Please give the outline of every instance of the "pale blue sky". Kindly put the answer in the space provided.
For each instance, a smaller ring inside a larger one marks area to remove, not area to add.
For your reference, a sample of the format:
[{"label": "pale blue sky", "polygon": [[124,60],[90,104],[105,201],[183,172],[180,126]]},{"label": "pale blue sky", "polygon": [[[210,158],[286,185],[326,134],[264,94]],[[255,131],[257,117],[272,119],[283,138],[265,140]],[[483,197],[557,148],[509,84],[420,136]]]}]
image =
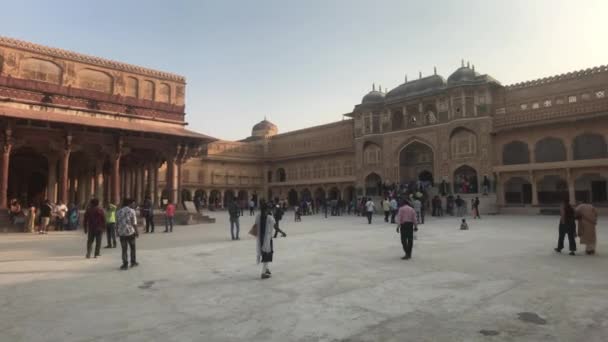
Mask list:
[{"label": "pale blue sky", "polygon": [[232,1],[228,0],[206,1],[109,0],[99,1],[44,1],[20,0],[1,4],[0,34],[16,38],[182,74],[187,78],[187,118],[192,129],[223,139],[240,139],[249,135],[252,125],[267,116],[284,132],[339,120],[359,102],[374,82],[390,89],[402,83],[405,73],[411,78],[432,73],[434,65],[445,78],[459,66],[461,57],[475,64],[477,71],[489,74],[507,84],[608,63],[608,1],[601,0],[415,1],[343,1],[320,0]]}]

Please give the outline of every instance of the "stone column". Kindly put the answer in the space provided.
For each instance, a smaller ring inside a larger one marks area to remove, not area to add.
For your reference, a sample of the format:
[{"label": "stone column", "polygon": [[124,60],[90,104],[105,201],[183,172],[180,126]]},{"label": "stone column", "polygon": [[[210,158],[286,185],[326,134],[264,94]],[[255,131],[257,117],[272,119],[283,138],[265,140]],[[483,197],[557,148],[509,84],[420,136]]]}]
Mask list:
[{"label": "stone column", "polygon": [[145,188],[146,190],[145,183],[145,168],[143,165],[138,168],[138,181],[139,179],[138,186],[138,196],[140,200],[139,204],[140,203],[143,203],[146,193]]},{"label": "stone column", "polygon": [[537,206],[539,205],[538,201],[538,197],[537,180],[533,172],[530,172],[530,177],[532,196],[532,206]]},{"label": "stone column", "polygon": [[567,174],[568,191],[569,197],[569,202],[572,204],[576,203],[575,192],[575,182],[574,178],[570,169],[568,168],[567,170],[566,168]]},{"label": "stone column", "polygon": [[62,151],[61,157],[60,172],[60,178],[59,182],[60,186],[59,194],[59,198],[63,203],[67,203],[69,199],[68,196],[68,184],[69,180],[68,176],[69,166],[69,160],[71,152],[71,148],[67,148]]},{"label": "stone column", "polygon": [[77,181],[77,200],[79,208],[82,208],[86,201],[86,197],[85,188],[86,179],[84,173],[81,172],[78,176]]},{"label": "stone column", "polygon": [[182,197],[182,162],[178,160],[176,163],[176,175],[177,181],[176,179],[177,196],[178,202],[175,202],[181,204],[183,200]]},{"label": "stone column", "polygon": [[3,147],[2,164],[1,174],[0,181],[0,208],[8,208],[8,181],[9,171],[10,155],[12,147],[12,143],[9,141],[5,142]]},{"label": "stone column", "polygon": [[160,199],[160,193],[158,187],[158,173],[159,165],[155,163],[153,164],[152,173],[152,194],[153,202],[154,202],[156,206],[160,207],[161,206]]},{"label": "stone column", "polygon": [[112,182],[111,180],[112,186],[112,191],[111,200],[114,204],[118,206],[120,205],[121,195],[120,188],[121,190],[121,180],[120,173],[121,175],[120,162],[120,154],[112,156]]},{"label": "stone column", "polygon": [[129,168],[126,168],[124,172],[124,180],[125,184],[124,185],[124,196],[128,198],[131,198],[131,173]]},{"label": "stone column", "polygon": [[47,199],[53,203],[55,203],[57,198],[56,197],[56,193],[57,171],[57,164],[58,158],[55,156],[48,156],[48,167],[47,190]]},{"label": "stone column", "polygon": [[171,160],[168,165],[171,169],[170,176],[170,185],[169,187],[171,195],[170,200],[175,204],[179,203],[179,194],[178,171],[179,173],[178,165],[176,160]]},{"label": "stone column", "polygon": [[94,191],[95,195],[94,196],[98,199],[100,203],[103,203],[103,190],[104,186],[103,169],[103,162],[102,160],[98,160],[95,165],[94,182]]},{"label": "stone column", "polygon": [[504,206],[505,204],[505,190],[504,186],[503,177],[498,172],[495,176],[497,188],[496,190],[497,196],[497,202],[498,206]]}]

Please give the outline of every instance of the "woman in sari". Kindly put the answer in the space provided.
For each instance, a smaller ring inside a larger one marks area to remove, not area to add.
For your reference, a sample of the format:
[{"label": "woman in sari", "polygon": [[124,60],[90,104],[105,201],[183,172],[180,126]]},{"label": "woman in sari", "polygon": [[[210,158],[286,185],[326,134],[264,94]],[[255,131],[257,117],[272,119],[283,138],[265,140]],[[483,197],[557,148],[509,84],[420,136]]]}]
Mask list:
[{"label": "woman in sari", "polygon": [[269,208],[266,202],[262,202],[260,207],[261,211],[256,218],[255,223],[257,227],[256,252],[257,256],[256,260],[258,264],[261,263],[263,264],[261,276],[261,279],[267,279],[271,277],[271,273],[267,263],[273,262],[273,243],[272,239],[273,233],[273,228],[275,224],[275,221]]},{"label": "woman in sari", "polygon": [[582,203],[577,206],[575,210],[575,215],[578,221],[578,235],[580,238],[580,243],[586,246],[585,250],[587,255],[591,255],[595,254],[596,240],[596,228],[598,215],[596,209],[590,204],[586,203]]}]

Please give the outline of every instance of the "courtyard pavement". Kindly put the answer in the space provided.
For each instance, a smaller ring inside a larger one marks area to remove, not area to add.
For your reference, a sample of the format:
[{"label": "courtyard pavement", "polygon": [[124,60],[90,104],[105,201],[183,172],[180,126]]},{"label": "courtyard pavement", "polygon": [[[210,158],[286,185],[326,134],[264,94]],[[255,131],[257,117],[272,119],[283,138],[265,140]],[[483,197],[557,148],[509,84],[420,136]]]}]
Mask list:
[{"label": "courtyard pavement", "polygon": [[260,281],[260,266],[255,264],[255,241],[246,234],[252,223],[251,216],[242,217],[242,241],[229,240],[226,213],[212,213],[218,220],[216,224],[176,227],[173,234],[164,234],[159,226],[155,234],[142,234],[137,241],[139,268],[120,272],[120,249],[103,250],[99,259],[84,259],[85,236],[80,232],[58,232],[44,236],[25,234],[5,234],[0,236],[0,341],[350,341],[608,341],[608,251],[603,243],[608,237],[606,226],[599,229],[598,255],[586,256],[580,251],[576,257],[553,252],[557,235],[557,218],[542,216],[489,216],[480,221],[469,219],[470,231],[460,231],[458,218],[429,219],[421,228],[414,247],[413,260],[401,261],[402,251],[394,225],[385,224],[379,215],[371,226],[358,217],[304,217],[302,223],[294,223],[292,212],[281,222],[289,237],[275,240],[275,261],[271,266],[273,278]]}]

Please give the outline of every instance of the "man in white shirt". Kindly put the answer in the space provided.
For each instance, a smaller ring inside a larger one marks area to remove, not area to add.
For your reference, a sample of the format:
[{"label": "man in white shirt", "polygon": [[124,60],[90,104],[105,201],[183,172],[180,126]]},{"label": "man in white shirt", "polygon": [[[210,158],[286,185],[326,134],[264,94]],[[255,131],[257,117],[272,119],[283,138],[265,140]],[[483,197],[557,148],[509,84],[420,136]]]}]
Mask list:
[{"label": "man in white shirt", "polygon": [[420,224],[421,222],[421,211],[422,205],[421,201],[417,198],[415,198],[413,202],[413,208],[415,211],[417,220],[417,224]]},{"label": "man in white shirt", "polygon": [[371,198],[368,198],[368,200],[365,205],[366,209],[366,213],[368,221],[368,224],[371,224],[372,220],[372,217],[375,209],[375,205]]},{"label": "man in white shirt", "polygon": [[395,224],[395,217],[399,208],[397,200],[393,197],[390,202],[391,219],[391,223]]},{"label": "man in white shirt", "polygon": [[66,205],[61,201],[59,201],[57,206],[55,207],[56,223],[56,230],[61,231],[65,230],[64,229],[64,225],[66,216],[68,209]]}]

